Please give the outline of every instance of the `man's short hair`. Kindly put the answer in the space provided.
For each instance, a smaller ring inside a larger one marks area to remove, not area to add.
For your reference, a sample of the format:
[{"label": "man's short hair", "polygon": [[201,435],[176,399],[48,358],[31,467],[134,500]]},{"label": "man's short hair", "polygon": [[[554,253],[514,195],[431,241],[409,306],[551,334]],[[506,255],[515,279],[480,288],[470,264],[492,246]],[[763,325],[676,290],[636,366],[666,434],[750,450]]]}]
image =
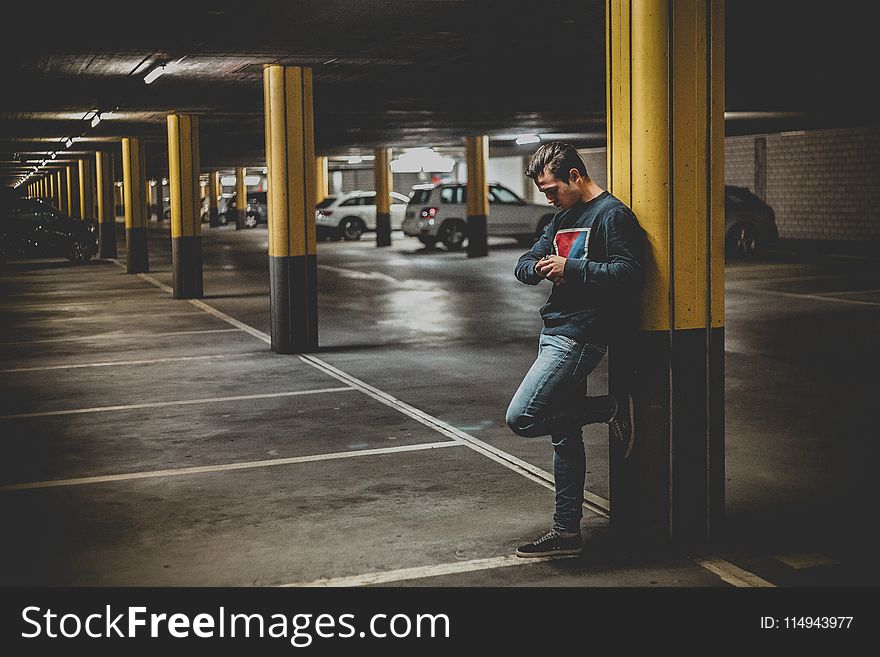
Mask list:
[{"label": "man's short hair", "polygon": [[564,182],[569,182],[570,178],[569,173],[572,168],[576,169],[584,177],[588,176],[584,162],[574,147],[562,142],[554,141],[541,146],[532,156],[525,171],[524,175],[536,181],[546,168],[553,177]]}]

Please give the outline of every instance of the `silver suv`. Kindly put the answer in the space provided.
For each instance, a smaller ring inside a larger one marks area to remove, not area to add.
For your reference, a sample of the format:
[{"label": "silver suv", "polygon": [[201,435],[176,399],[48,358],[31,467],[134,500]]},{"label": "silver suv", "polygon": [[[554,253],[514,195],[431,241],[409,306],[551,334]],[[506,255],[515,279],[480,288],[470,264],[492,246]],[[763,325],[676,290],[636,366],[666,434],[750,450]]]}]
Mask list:
[{"label": "silver suv", "polygon": [[[413,188],[401,228],[406,235],[416,237],[429,248],[440,242],[450,251],[462,250],[467,238],[467,213],[466,184],[417,185]],[[489,183],[488,190],[490,207],[487,222],[488,235],[514,237],[525,246],[531,246],[555,213],[555,209],[543,204],[527,203],[506,187],[496,183]]]}]

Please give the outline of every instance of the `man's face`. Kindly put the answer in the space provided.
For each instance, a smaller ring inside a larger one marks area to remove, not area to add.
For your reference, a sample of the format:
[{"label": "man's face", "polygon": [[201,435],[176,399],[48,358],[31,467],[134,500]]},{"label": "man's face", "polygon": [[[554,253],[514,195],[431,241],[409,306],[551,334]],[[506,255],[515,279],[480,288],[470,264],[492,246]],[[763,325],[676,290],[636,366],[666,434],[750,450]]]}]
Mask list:
[{"label": "man's face", "polygon": [[536,184],[540,192],[545,195],[549,203],[562,210],[568,209],[577,203],[582,197],[581,191],[575,184],[563,181],[556,178],[546,169],[536,178]]}]

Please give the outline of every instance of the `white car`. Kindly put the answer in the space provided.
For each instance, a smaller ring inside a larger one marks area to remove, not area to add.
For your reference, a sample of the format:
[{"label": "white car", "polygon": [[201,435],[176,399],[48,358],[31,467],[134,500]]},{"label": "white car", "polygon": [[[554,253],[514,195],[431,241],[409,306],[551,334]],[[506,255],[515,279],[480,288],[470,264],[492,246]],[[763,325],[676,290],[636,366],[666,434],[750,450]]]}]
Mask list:
[{"label": "white car", "polygon": [[[339,236],[346,240],[358,240],[366,230],[376,231],[376,220],[375,191],[356,190],[345,194],[328,196],[316,206],[316,226],[319,232]],[[392,230],[400,230],[409,197],[392,190],[391,194],[390,221]]]},{"label": "white car", "polygon": [[[422,243],[431,248],[439,241],[450,251],[461,250],[467,238],[467,219],[466,184],[417,185],[413,189],[402,226],[405,235],[417,237]],[[525,246],[531,246],[557,211],[546,204],[529,204],[507,188],[497,183],[490,183],[488,187],[489,203],[489,215],[487,219],[488,236],[513,236]]]}]

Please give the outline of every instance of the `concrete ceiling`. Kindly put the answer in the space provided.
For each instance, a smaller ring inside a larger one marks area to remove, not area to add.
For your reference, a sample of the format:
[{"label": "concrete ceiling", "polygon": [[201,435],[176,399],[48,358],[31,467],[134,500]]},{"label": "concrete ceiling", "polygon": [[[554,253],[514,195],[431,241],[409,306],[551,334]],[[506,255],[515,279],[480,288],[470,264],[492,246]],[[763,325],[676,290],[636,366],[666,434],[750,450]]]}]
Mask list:
[{"label": "concrete ceiling", "polygon": [[[117,145],[122,136],[145,137],[149,175],[162,175],[166,169],[165,116],[171,112],[192,112],[201,115],[201,160],[204,169],[264,165],[262,66],[268,63],[312,66],[314,75],[316,152],[328,155],[367,153],[375,146],[461,148],[464,134],[488,134],[494,153],[527,152],[535,146],[515,147],[512,140],[520,132],[565,139],[582,147],[605,144],[605,4],[603,0],[482,1],[426,0],[177,1],[156,0],[140,5],[96,0],[86,3],[22,2],[2,9],[6,29],[0,46],[5,64],[0,75],[0,185],[9,185],[52,151],[59,152],[55,163]],[[799,2],[726,1],[727,133],[732,134],[875,122],[877,106],[859,66],[876,59],[869,22],[841,10],[820,13]],[[175,69],[147,86],[143,75],[159,62],[179,62]],[[112,113],[94,128],[89,121],[95,110]],[[60,142],[67,136],[82,137],[69,149]]]}]

